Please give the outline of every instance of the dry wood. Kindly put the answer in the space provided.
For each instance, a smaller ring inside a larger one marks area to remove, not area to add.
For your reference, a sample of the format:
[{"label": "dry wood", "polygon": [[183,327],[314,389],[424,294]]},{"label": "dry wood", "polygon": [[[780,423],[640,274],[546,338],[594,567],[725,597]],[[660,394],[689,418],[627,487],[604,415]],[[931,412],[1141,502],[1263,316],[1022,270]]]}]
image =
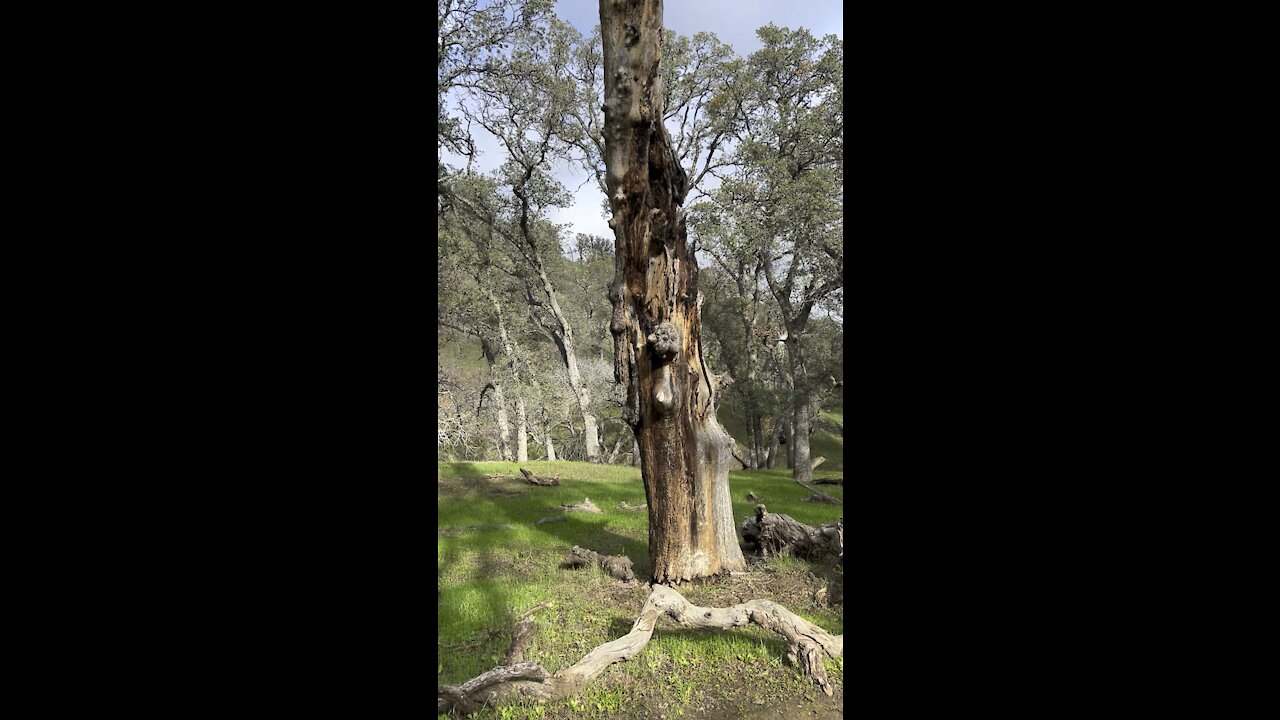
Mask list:
[{"label": "dry wood", "polygon": [[822,464],[826,461],[826,457],[820,456],[813,460],[811,466],[811,472],[816,469]]},{"label": "dry wood", "polygon": [[567,512],[582,512],[600,514],[604,512],[588,498],[584,497],[584,501],[580,503],[570,504],[562,504],[558,507]]},{"label": "dry wood", "polygon": [[499,706],[523,700],[543,703],[560,700],[577,693],[612,664],[632,659],[644,649],[651,637],[659,617],[664,614],[680,625],[695,628],[726,629],[754,624],[783,636],[789,643],[787,658],[831,696],[835,690],[823,667],[823,657],[840,658],[843,653],[843,635],[833,635],[770,600],[753,600],[726,608],[712,608],[693,605],[672,588],[655,584],[631,631],[622,637],[596,647],[579,662],[552,675],[535,663],[527,662],[496,668],[460,686],[438,686],[438,712],[443,713],[455,708],[460,713],[474,712],[485,706]]},{"label": "dry wood", "polygon": [[501,664],[506,667],[522,662],[524,650],[533,635],[535,627],[531,617],[535,612],[550,605],[546,601],[535,606],[521,615],[517,622],[512,642]]},{"label": "dry wood", "polygon": [[568,517],[562,514],[561,515],[546,517],[538,520],[533,524],[537,525],[564,520]]},{"label": "dry wood", "polygon": [[558,478],[560,474],[558,473],[552,475],[548,475],[547,478],[540,478],[533,473],[521,467],[519,471],[529,483],[540,486],[556,486],[560,485]]},{"label": "dry wood", "polygon": [[631,505],[624,501],[620,501],[619,507],[626,510],[642,510],[647,508],[647,503],[635,505]]},{"label": "dry wood", "polygon": [[746,499],[752,502],[759,502],[760,498],[753,492],[749,492]]},{"label": "dry wood", "polygon": [[621,580],[628,581],[635,579],[631,560],[625,556],[606,556],[574,545],[561,567],[569,569],[592,566],[598,566],[611,576]]},{"label": "dry wood", "polygon": [[842,501],[839,499],[821,492],[815,489],[811,486],[798,480],[795,480],[796,483],[810,492],[812,496],[802,499],[802,502],[809,502],[842,505]]},{"label": "dry wood", "polygon": [[842,560],[843,552],[843,519],[818,527],[808,526],[784,514],[769,513],[764,505],[757,505],[755,516],[745,519],[741,526],[744,542],[748,548],[766,557],[771,554],[789,554],[815,561]]}]

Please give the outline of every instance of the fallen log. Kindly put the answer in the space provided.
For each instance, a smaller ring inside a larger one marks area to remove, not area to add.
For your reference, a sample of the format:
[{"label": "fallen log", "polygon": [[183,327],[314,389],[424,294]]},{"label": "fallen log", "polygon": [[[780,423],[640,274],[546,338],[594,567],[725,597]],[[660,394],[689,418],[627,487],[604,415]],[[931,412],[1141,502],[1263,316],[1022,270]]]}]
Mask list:
[{"label": "fallen log", "polygon": [[557,486],[561,484],[558,479],[560,473],[549,475],[545,478],[541,478],[524,468],[520,468],[519,471],[530,484],[541,486]]},{"label": "fallen log", "polygon": [[832,485],[838,485],[842,486],[843,482],[842,478],[825,477],[813,480],[815,485],[821,485],[825,484]]},{"label": "fallen log", "polygon": [[826,461],[825,457],[820,456],[812,460],[811,467],[811,472],[815,470],[822,464]]},{"label": "fallen log", "polygon": [[584,501],[580,503],[570,504],[562,504],[557,506],[567,512],[585,512],[589,513],[602,514],[602,510],[586,497],[584,497]]},{"label": "fallen log", "polygon": [[815,681],[828,696],[834,695],[834,687],[823,667],[823,657],[841,658],[843,653],[843,635],[833,635],[770,600],[753,600],[726,608],[712,608],[693,605],[672,588],[655,584],[630,632],[619,639],[598,646],[577,663],[552,675],[535,662],[525,662],[495,668],[459,686],[438,685],[438,714],[454,710],[463,714],[474,712],[485,706],[499,706],[522,701],[545,702],[557,701],[578,693],[612,664],[632,659],[642,651],[652,636],[658,617],[665,614],[679,625],[698,628],[725,629],[754,624],[784,637],[788,642],[787,659]]},{"label": "fallen log", "polygon": [[785,514],[769,513],[765,505],[757,505],[755,516],[745,519],[741,526],[744,543],[748,549],[766,558],[771,554],[788,554],[816,562],[831,561],[843,562],[843,519],[818,527],[808,526]]},{"label": "fallen log", "polygon": [[647,503],[643,504],[633,505],[628,504],[626,501],[620,501],[619,506],[622,509],[635,511],[636,510],[642,510],[647,508]]},{"label": "fallen log", "polygon": [[632,562],[627,556],[607,556],[574,545],[561,567],[571,569],[596,565],[611,576],[624,581],[634,580],[635,576],[632,567]]},{"label": "fallen log", "polygon": [[823,503],[827,504],[842,505],[842,501],[839,499],[821,492],[815,489],[811,486],[798,480],[795,480],[796,483],[810,492],[812,495],[801,500],[803,502]]},{"label": "fallen log", "polygon": [[537,525],[564,520],[567,519],[567,516],[563,514],[560,515],[542,518],[538,520],[533,524]]}]

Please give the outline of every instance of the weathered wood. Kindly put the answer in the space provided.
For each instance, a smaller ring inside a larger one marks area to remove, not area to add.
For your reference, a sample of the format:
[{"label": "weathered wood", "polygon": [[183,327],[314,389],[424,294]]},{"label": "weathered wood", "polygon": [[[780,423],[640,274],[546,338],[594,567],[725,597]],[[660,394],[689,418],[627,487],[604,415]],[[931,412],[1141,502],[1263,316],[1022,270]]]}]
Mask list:
[{"label": "weathered wood", "polygon": [[811,486],[799,480],[795,480],[796,483],[810,492],[811,496],[802,499],[802,502],[807,502],[842,505],[842,501],[839,499],[821,492],[815,489]]},{"label": "weathered wood", "polygon": [[532,615],[539,610],[549,606],[549,602],[544,602],[535,606],[521,615],[517,622],[513,636],[512,642],[501,665],[509,666],[523,662],[523,653],[535,630],[535,626],[531,619]]},{"label": "weathered wood", "polygon": [[687,237],[684,203],[688,182],[663,122],[665,94],[662,85],[663,1],[637,0],[624,3],[602,2],[600,6],[603,69],[606,184],[615,239],[615,277],[608,294],[614,309],[609,328],[614,340],[615,380],[627,389],[622,416],[637,436],[649,515],[649,546],[653,579],[663,583],[710,576],[746,568],[735,532],[728,478],[734,444],[716,418],[717,389],[703,351],[697,259]]},{"label": "weathered wood", "polygon": [[588,498],[584,497],[584,501],[580,503],[570,504],[562,504],[558,506],[566,512],[582,512],[598,514],[602,514],[604,512]]},{"label": "weathered wood", "polygon": [[759,502],[760,498],[753,492],[748,492],[746,499],[752,502]]},{"label": "weathered wood", "polygon": [[822,663],[824,657],[841,658],[843,654],[843,636],[830,634],[820,627],[794,614],[783,606],[768,600],[754,600],[724,608],[694,606],[670,586],[654,585],[631,631],[618,639],[598,646],[577,663],[552,675],[535,663],[527,662],[496,668],[460,686],[438,685],[438,713],[455,710],[464,714],[476,711],[485,706],[499,706],[521,701],[548,702],[560,700],[578,693],[612,664],[632,659],[642,651],[652,636],[658,618],[664,614],[680,625],[693,628],[728,629],[753,624],[782,636],[788,641],[787,659],[816,682],[829,697],[835,691]]},{"label": "weathered wood", "polygon": [[635,576],[632,567],[632,562],[627,556],[607,556],[574,545],[561,567],[570,569],[584,567],[597,566],[611,576],[624,581],[634,580]]},{"label": "weathered wood", "polygon": [[540,486],[557,486],[561,484],[558,479],[559,473],[547,476],[546,478],[541,478],[524,468],[520,468],[519,471],[529,483]]},{"label": "weathered wood", "polygon": [[811,472],[815,470],[822,464],[826,461],[826,457],[820,456],[812,461],[811,468]]},{"label": "weathered wood", "polygon": [[788,554],[814,561],[842,561],[843,551],[843,519],[818,527],[808,526],[784,514],[769,513],[764,505],[757,505],[755,515],[744,520],[741,526],[744,542],[750,550],[766,557],[772,554]]},{"label": "weathered wood", "polygon": [[619,501],[619,507],[626,510],[631,510],[633,511],[647,509],[647,503],[635,505],[631,505],[624,501]]},{"label": "weathered wood", "polygon": [[535,521],[534,525],[539,525],[552,522],[555,522],[567,519],[567,516],[563,514],[555,516],[545,517]]}]

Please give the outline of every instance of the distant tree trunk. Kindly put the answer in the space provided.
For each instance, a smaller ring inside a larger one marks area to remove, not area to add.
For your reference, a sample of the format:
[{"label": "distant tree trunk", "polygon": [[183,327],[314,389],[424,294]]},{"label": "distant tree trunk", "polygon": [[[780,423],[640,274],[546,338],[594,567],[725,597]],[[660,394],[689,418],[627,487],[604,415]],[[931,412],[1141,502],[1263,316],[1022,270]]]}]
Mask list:
[{"label": "distant tree trunk", "polygon": [[527,442],[528,434],[528,428],[526,406],[524,398],[518,396],[516,401],[517,415],[517,439],[516,443],[517,461],[522,463],[528,461],[528,446]]},{"label": "distant tree trunk", "polygon": [[502,459],[507,462],[512,460],[512,452],[509,422],[503,389],[501,385],[495,383],[494,400],[496,404],[499,435],[499,448]]},{"label": "distant tree trunk", "polygon": [[812,482],[810,416],[809,399],[806,394],[802,395],[798,393],[796,399],[793,412],[793,434],[792,444],[789,451],[792,462],[793,474],[793,479],[803,482]]},{"label": "distant tree trunk", "polygon": [[747,434],[747,438],[748,450],[746,460],[747,469],[757,469],[758,465],[756,458],[757,454],[753,446],[754,436],[752,429],[756,419],[749,402],[745,403],[745,426]]},{"label": "distant tree trunk", "polygon": [[710,576],[746,568],[732,516],[728,477],[733,442],[716,419],[714,383],[704,359],[696,260],[687,240],[683,204],[687,182],[662,121],[664,96],[660,71],[663,0],[629,0],[625,4],[602,0],[600,7],[604,70],[604,131],[611,224],[615,232],[616,276],[609,295],[615,309],[610,328],[614,340],[615,378],[628,389],[624,420],[633,427],[639,446],[649,514],[649,544],[653,580],[663,583]]},{"label": "distant tree trunk", "polygon": [[641,456],[638,441],[633,439],[633,446],[632,465],[638,467],[641,461]]},{"label": "distant tree trunk", "polygon": [[544,407],[541,413],[542,427],[545,444],[546,461],[553,461],[557,460],[552,440],[551,429],[546,420],[546,412]]},{"label": "distant tree trunk", "polygon": [[777,458],[777,452],[782,434],[783,430],[780,421],[776,420],[771,424],[770,435],[770,442],[765,465],[767,469],[774,469]]},{"label": "distant tree trunk", "polygon": [[481,335],[482,352],[489,366],[490,371],[491,383],[494,389],[494,403],[496,404],[499,454],[502,460],[511,462],[512,458],[510,439],[510,430],[503,389],[503,380],[496,367],[496,357],[492,343],[488,337]]},{"label": "distant tree trunk", "polygon": [[590,409],[591,398],[587,385],[583,382],[576,357],[573,331],[558,302],[557,294],[546,273],[539,263],[537,269],[538,275],[543,284],[543,290],[548,299],[551,313],[560,326],[559,342],[569,382],[584,422],[584,439],[587,462],[598,462],[600,457],[600,447],[597,429],[597,421]]},{"label": "distant tree trunk", "polygon": [[794,408],[790,409],[791,415],[787,420],[785,426],[785,431],[787,439],[787,467],[794,470],[795,464],[795,438],[794,415]]}]

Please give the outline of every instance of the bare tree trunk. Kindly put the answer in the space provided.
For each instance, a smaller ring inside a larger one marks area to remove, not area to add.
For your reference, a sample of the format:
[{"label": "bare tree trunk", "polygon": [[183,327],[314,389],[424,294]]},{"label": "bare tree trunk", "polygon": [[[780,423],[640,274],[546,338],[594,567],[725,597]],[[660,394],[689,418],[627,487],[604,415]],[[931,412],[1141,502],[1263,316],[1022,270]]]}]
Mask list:
[{"label": "bare tree trunk", "polygon": [[543,289],[548,298],[552,315],[560,325],[560,340],[568,379],[584,421],[584,439],[587,462],[598,462],[600,453],[597,429],[597,420],[590,410],[590,396],[588,388],[582,380],[577,361],[572,328],[560,307],[555,290],[543,269],[539,266],[538,273],[543,283]]},{"label": "bare tree trunk", "polygon": [[516,401],[517,417],[517,442],[516,440],[517,462],[528,462],[528,429],[526,407],[524,398],[518,396]]},{"label": "bare tree trunk", "polygon": [[556,457],[552,439],[551,429],[546,420],[546,412],[544,407],[541,414],[543,435],[544,435],[546,461],[556,461]]},{"label": "bare tree trunk", "polygon": [[766,469],[774,469],[777,458],[777,451],[779,446],[779,442],[782,435],[783,429],[779,418],[771,424],[770,433],[770,442],[766,462]]},{"label": "bare tree trunk", "polygon": [[633,440],[633,446],[632,465],[639,467],[641,460],[641,454],[639,448],[638,440]]},{"label": "bare tree trunk", "polygon": [[794,413],[794,407],[790,410],[791,416],[787,420],[785,424],[785,431],[787,439],[787,465],[788,469],[794,469],[795,465],[795,440]]},{"label": "bare tree trunk", "polygon": [[496,404],[500,455],[504,461],[512,461],[512,454],[510,428],[503,389],[501,384],[495,383],[494,400]]},{"label": "bare tree trunk", "polygon": [[809,400],[807,393],[798,390],[795,400],[793,415],[793,446],[789,448],[793,462],[793,480],[810,483],[812,479],[811,436],[811,431]]},{"label": "bare tree trunk", "polygon": [[649,543],[653,580],[663,583],[710,576],[746,568],[732,516],[728,479],[733,442],[715,417],[716,389],[704,360],[696,260],[686,237],[683,203],[687,182],[662,121],[664,96],[660,71],[663,0],[635,0],[624,3],[600,1],[605,86],[604,127],[608,192],[616,247],[616,276],[609,295],[615,309],[610,328],[615,344],[615,378],[628,389],[624,420],[632,426],[638,441],[649,514]]}]

